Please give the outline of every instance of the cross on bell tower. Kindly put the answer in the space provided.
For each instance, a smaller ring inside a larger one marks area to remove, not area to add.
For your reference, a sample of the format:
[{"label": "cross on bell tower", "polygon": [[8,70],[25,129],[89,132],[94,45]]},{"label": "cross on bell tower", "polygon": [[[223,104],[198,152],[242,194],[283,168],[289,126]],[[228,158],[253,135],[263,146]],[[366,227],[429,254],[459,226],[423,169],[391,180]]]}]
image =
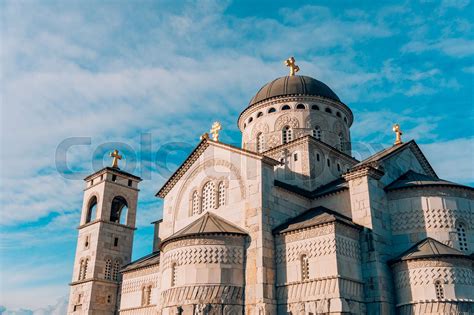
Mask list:
[{"label": "cross on bell tower", "polygon": [[118,164],[118,160],[120,160],[122,159],[122,155],[117,154],[120,152],[116,149],[111,153],[110,152],[110,157],[114,158],[113,159],[112,166],[112,168],[115,168],[119,169]]},{"label": "cross on bell tower", "polygon": [[292,56],[285,61],[285,65],[290,68],[290,76],[294,76],[296,72],[298,72],[300,69],[298,65],[296,65],[295,60],[296,59]]},{"label": "cross on bell tower", "polygon": [[398,145],[403,143],[401,137],[401,136],[403,133],[400,128],[400,126],[397,122],[397,124],[394,124],[392,130],[394,131],[396,135],[396,139],[394,143],[394,145]]}]

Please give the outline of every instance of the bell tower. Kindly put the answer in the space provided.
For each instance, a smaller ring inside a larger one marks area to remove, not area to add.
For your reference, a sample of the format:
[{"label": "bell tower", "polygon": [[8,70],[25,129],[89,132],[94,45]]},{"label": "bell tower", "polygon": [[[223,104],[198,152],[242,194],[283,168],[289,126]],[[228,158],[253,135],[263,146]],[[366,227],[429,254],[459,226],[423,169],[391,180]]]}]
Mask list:
[{"label": "bell tower", "polygon": [[116,149],[111,155],[113,162],[112,167],[107,167],[84,178],[85,184],[83,203],[79,228],[78,239],[69,299],[68,314],[116,314],[119,304],[120,274],[119,270],[131,261],[132,248],[136,217],[138,192],[138,184],[141,178],[121,170],[118,166],[118,161],[121,157]]}]

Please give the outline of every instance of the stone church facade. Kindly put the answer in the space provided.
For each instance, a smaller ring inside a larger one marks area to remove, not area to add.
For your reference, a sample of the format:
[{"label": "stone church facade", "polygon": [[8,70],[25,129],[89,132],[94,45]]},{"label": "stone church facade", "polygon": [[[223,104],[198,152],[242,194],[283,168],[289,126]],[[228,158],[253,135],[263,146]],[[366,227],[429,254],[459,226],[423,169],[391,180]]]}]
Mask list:
[{"label": "stone church facade", "polygon": [[[69,314],[224,314],[228,315],[249,314],[474,314],[474,308],[474,215],[473,188],[440,179],[414,140],[395,144],[361,161],[352,158],[350,128],[354,118],[351,109],[325,84],[311,77],[294,75],[299,68],[289,59],[290,75],[275,79],[261,88],[240,115],[237,124],[242,133],[242,148],[218,142],[218,128],[213,128],[212,136],[204,134],[194,150],[157,193],[164,201],[162,218],[155,222],[153,252],[133,262],[131,258],[140,178],[114,166],[105,168],[85,178],[84,199],[68,310]],[[396,128],[398,141],[401,132]]]}]

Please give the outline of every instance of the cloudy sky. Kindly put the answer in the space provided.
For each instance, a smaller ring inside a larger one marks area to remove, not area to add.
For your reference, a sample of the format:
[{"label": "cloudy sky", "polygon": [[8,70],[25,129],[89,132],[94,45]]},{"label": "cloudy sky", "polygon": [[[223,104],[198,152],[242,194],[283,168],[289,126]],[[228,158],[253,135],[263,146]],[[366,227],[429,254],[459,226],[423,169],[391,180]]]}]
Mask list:
[{"label": "cloudy sky", "polygon": [[138,220],[133,257],[137,258],[150,252],[152,239],[150,222],[161,217],[162,202],[153,196],[163,182],[197,143],[199,135],[208,130],[213,121],[218,120],[223,123],[222,141],[237,144],[241,141],[235,121],[255,92],[265,83],[288,72],[281,61],[294,55],[301,69],[300,74],[312,76],[328,84],[354,112],[355,120],[352,130],[356,158],[368,154],[361,148],[380,149],[393,142],[392,123],[400,122],[406,139],[416,139],[441,178],[474,185],[473,146],[473,82],[474,66],[473,5],[468,0],[440,1],[320,1],[317,6],[315,1],[202,1],[198,2],[158,1],[4,1],[0,3],[1,19],[1,128],[0,305],[7,309],[42,309],[41,314],[49,314],[67,295],[71,276],[82,197],[83,177],[110,162],[106,155],[115,146],[124,152],[126,170],[142,176]]}]

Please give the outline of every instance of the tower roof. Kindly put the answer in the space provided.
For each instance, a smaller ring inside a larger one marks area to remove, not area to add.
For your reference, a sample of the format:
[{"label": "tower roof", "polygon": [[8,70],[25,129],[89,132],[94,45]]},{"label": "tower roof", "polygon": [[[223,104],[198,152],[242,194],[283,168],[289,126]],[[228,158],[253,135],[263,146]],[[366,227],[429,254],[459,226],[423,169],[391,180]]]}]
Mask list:
[{"label": "tower roof", "polygon": [[250,101],[249,106],[268,99],[279,96],[294,95],[302,95],[319,96],[340,102],[339,98],[325,83],[308,76],[293,75],[291,76],[286,76],[280,77],[264,85]]}]

